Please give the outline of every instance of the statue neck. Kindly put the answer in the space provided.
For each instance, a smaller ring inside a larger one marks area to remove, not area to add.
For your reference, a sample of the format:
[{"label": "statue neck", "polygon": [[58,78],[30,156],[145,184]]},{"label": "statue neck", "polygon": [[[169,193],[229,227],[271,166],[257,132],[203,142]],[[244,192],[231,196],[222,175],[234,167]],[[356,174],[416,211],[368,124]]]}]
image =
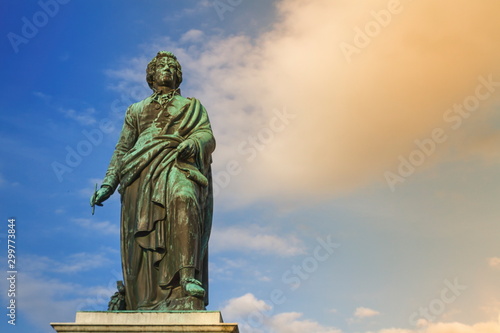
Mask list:
[{"label": "statue neck", "polygon": [[156,86],[154,92],[160,95],[163,95],[168,94],[175,90],[177,90],[170,87],[164,86]]}]

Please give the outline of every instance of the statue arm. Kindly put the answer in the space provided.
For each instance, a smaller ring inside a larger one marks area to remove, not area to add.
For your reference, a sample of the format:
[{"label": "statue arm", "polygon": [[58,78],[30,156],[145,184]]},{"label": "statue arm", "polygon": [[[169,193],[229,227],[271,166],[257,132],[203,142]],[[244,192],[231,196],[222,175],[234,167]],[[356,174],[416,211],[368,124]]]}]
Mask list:
[{"label": "statue arm", "polygon": [[215,149],[216,143],[211,127],[208,115],[205,108],[200,103],[201,115],[202,120],[197,130],[188,137],[195,142],[197,149],[197,161],[199,166],[203,173],[205,173],[206,169],[212,162],[211,155]]},{"label": "statue arm", "polygon": [[101,187],[109,187],[112,194],[116,189],[120,182],[119,171],[120,173],[120,162],[122,161],[123,157],[134,145],[137,140],[138,134],[138,126],[135,115],[133,112],[133,105],[127,109],[122,130],[120,136],[103,181]]},{"label": "statue arm", "polygon": [[181,158],[186,159],[190,157],[196,157],[197,163],[200,170],[205,169],[211,162],[211,155],[215,148],[215,140],[212,131],[208,115],[205,109],[197,99],[192,98],[190,108],[193,116],[188,119],[192,123],[197,122],[194,130],[186,136],[184,141],[179,145],[178,150]]},{"label": "statue arm", "polygon": [[210,155],[215,149],[215,140],[212,132],[210,128],[208,128],[196,132],[191,135],[188,139],[191,139],[195,141],[197,146],[200,153],[204,155]]},{"label": "statue arm", "polygon": [[181,143],[178,148],[181,158],[186,159],[190,157],[195,157],[199,169],[203,170],[211,164],[211,155],[215,148],[216,143],[209,123],[203,128],[196,131],[186,138],[186,140]]}]

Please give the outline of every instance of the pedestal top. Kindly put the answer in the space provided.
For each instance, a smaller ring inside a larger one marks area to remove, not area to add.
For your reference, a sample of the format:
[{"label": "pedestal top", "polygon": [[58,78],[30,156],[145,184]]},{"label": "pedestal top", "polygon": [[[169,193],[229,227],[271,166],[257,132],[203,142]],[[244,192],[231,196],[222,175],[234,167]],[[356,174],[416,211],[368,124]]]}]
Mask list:
[{"label": "pedestal top", "polygon": [[210,325],[224,323],[220,311],[171,311],[167,312],[149,311],[81,311],[76,313],[76,324],[111,325],[128,325],[132,324],[137,325],[156,325],[160,324],[167,325]]},{"label": "pedestal top", "polygon": [[134,333],[132,332],[150,333],[239,333],[238,326],[236,323],[223,323],[222,317],[220,311],[172,311],[166,312],[144,311],[117,311],[85,312],[84,311],[76,313],[76,321],[73,323],[51,323],[52,327],[59,333]]}]

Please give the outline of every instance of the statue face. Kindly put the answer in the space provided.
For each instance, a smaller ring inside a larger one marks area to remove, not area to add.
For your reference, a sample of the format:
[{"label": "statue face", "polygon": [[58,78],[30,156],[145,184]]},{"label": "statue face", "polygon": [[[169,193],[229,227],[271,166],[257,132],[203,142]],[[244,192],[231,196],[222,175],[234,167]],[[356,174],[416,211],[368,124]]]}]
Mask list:
[{"label": "statue face", "polygon": [[156,71],[154,75],[154,81],[157,86],[164,86],[169,87],[173,89],[176,87],[176,77],[175,73],[176,71],[171,59],[167,57],[163,57],[156,60]]}]

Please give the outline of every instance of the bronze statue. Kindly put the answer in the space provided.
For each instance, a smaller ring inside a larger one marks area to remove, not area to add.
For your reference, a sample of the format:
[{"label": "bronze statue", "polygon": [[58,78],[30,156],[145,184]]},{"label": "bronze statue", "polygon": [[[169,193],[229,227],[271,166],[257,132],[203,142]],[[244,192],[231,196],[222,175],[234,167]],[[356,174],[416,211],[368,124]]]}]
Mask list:
[{"label": "bronze statue", "polygon": [[181,97],[179,88],[182,78],[181,67],[173,53],[161,51],[149,63],[146,70],[146,79],[153,92],[151,96],[130,106],[126,113],[122,131],[101,187],[91,198],[91,205],[99,205],[112,195],[118,185],[121,196],[121,252],[127,310],[203,310],[208,303],[208,243],[212,221],[213,204],[211,170],[211,155],[215,148],[215,142],[206,110],[197,99]]}]

